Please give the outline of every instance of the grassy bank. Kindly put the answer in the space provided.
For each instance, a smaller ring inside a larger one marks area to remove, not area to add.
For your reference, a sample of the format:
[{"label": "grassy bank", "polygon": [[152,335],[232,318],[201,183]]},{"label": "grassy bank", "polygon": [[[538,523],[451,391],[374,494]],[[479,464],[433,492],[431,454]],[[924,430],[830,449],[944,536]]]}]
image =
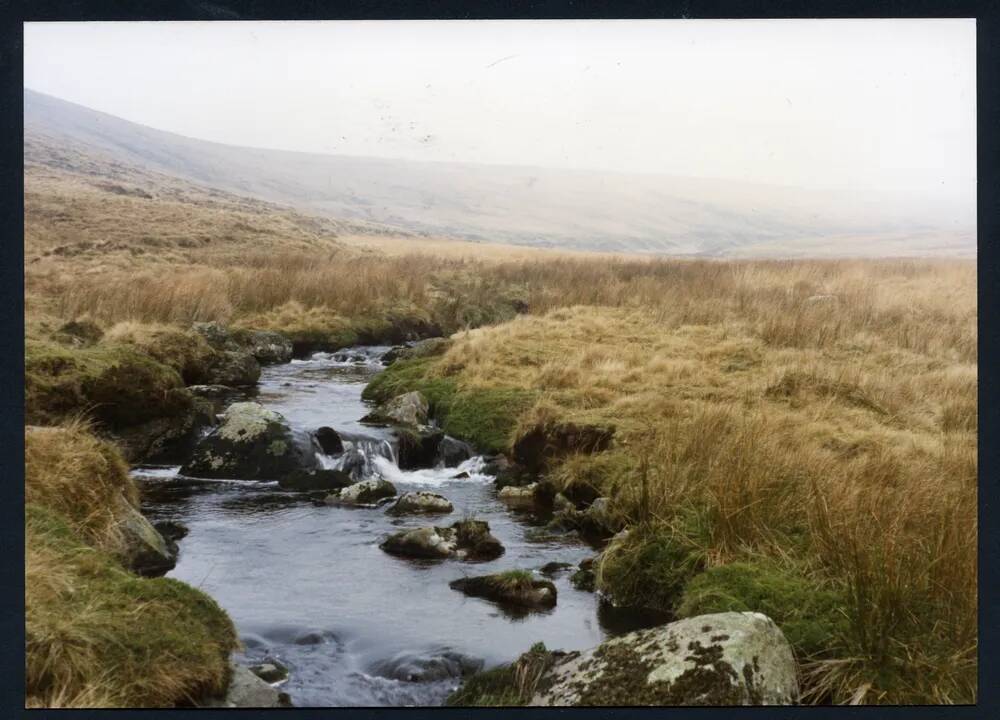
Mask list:
[{"label": "grassy bank", "polygon": [[96,438],[80,423],[62,427],[28,428],[25,437],[26,457],[25,594],[26,612],[26,706],[31,707],[168,707],[190,704],[225,691],[229,678],[229,654],[237,645],[235,630],[226,614],[205,594],[173,579],[143,579],[123,569],[122,559],[129,553],[121,531],[128,505],[134,507],[138,494],[123,459],[113,446]]},{"label": "grassy bank", "polygon": [[[477,419],[507,430],[490,444],[510,449],[529,432],[553,432],[568,425],[614,427],[612,448],[597,454],[573,454],[551,461],[546,475],[560,487],[583,483],[610,497],[615,510],[628,518],[631,532],[610,545],[598,567],[598,586],[621,602],[656,607],[681,615],[740,608],[765,611],[783,625],[802,663],[807,700],[815,702],[972,702],[976,695],[976,439],[975,287],[972,266],[897,263],[680,264],[652,264],[632,278],[638,307],[575,305],[456,335],[444,353],[391,367],[368,393],[377,396],[417,388],[442,407],[447,425],[456,397],[508,392],[531,399],[521,407],[503,402]],[[642,298],[644,273],[674,275],[680,290],[663,278],[660,298]],[[584,283],[582,292],[610,295]],[[623,270],[604,267],[605,278]]]}]

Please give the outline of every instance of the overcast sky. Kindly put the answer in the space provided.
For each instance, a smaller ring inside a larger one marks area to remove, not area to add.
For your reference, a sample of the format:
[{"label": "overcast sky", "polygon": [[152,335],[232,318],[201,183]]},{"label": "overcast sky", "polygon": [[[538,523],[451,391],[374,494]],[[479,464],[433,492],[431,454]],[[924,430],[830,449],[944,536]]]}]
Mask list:
[{"label": "overcast sky", "polygon": [[608,169],[736,179],[813,187],[863,187],[931,193],[950,200],[975,197],[975,23],[959,20],[739,21],[663,21],[52,23],[25,25],[25,86],[138,122],[198,138],[258,147],[405,158]]}]

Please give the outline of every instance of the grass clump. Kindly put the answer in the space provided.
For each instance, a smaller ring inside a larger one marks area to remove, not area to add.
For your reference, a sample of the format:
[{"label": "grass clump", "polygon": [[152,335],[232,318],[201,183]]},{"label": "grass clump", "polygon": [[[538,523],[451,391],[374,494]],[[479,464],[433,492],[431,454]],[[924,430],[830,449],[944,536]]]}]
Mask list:
[{"label": "grass clump", "polygon": [[596,588],[611,598],[616,605],[648,608],[672,612],[682,596],[685,585],[702,567],[703,559],[695,549],[678,535],[667,529],[647,524],[634,527],[626,534],[615,539],[606,549],[597,565]]},{"label": "grass clump", "polygon": [[693,578],[685,587],[677,609],[677,616],[684,617],[731,611],[743,612],[752,611],[766,614],[779,625],[801,661],[826,656],[841,643],[847,624],[843,592],[835,590],[819,579],[780,567],[772,561],[762,560],[754,562],[737,562],[711,568]]},{"label": "grass clump", "polygon": [[112,344],[73,349],[45,341],[27,340],[25,352],[25,420],[31,424],[54,424],[82,412],[90,413],[99,422],[113,428],[136,426],[153,418],[179,416],[190,410],[191,400],[178,373],[130,345]]},{"label": "grass clump", "polygon": [[29,427],[25,429],[25,501],[57,512],[84,539],[97,548],[115,554],[122,552],[122,540],[118,526],[121,499],[134,506],[138,504],[138,491],[128,472],[128,467],[118,450],[108,442],[96,438],[83,422],[73,422],[61,427]]},{"label": "grass clump", "polygon": [[25,545],[26,619],[26,705],[37,707],[93,705],[120,707],[165,707],[193,704],[203,697],[223,693],[229,681],[229,653],[238,646],[235,631],[229,618],[207,595],[173,579],[143,579],[125,571],[109,556],[85,544],[56,512],[30,503],[26,508]]},{"label": "grass clump", "polygon": [[479,707],[502,706],[522,706],[528,704],[535,692],[544,673],[552,665],[553,657],[543,643],[537,643],[513,663],[501,666],[475,674],[466,680],[459,689],[449,695],[445,702],[446,706],[464,706]]}]

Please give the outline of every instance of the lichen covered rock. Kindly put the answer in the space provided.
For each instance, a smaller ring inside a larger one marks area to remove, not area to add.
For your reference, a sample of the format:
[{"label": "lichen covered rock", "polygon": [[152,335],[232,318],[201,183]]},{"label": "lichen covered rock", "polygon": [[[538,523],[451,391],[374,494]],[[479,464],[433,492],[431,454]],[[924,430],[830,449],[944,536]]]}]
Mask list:
[{"label": "lichen covered rock", "polygon": [[659,627],[631,633],[609,640],[595,648],[565,656],[553,665],[539,683],[530,704],[554,706],[620,705],[674,706],[684,705],[783,705],[796,703],[798,696],[796,668],[791,648],[782,633],[770,618],[760,613],[727,612],[690,618]]},{"label": "lichen covered rock", "polygon": [[295,443],[289,425],[283,416],[254,402],[239,402],[230,406],[224,414],[220,425],[198,443],[190,460],[181,470],[181,474],[198,477],[256,480],[261,479],[279,479],[308,466],[310,460]]},{"label": "lichen covered rock", "polygon": [[378,478],[354,483],[327,497],[326,502],[331,505],[346,505],[353,506],[372,505],[377,503],[381,500],[395,496],[397,491],[393,484],[383,479]]},{"label": "lichen covered rock", "polygon": [[405,493],[386,511],[390,514],[396,515],[411,514],[444,514],[451,513],[454,509],[452,503],[446,498],[439,494],[423,491]]}]

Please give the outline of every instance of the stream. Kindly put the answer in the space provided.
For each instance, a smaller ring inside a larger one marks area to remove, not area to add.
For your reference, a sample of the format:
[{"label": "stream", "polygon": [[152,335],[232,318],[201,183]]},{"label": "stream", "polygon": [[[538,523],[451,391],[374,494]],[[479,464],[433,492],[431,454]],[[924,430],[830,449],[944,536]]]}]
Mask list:
[{"label": "stream", "polygon": [[[490,601],[470,598],[448,587],[452,579],[519,568],[535,570],[552,561],[576,564],[596,551],[576,538],[537,538],[537,522],[530,515],[513,512],[497,500],[491,477],[482,473],[483,459],[476,456],[457,467],[402,472],[395,463],[393,431],[358,423],[371,408],[360,399],[365,384],[383,367],[379,359],[388,347],[362,347],[266,367],[251,398],[284,415],[294,430],[311,431],[325,425],[338,430],[347,445],[364,452],[366,472],[389,479],[399,491],[429,490],[446,496],[456,508],[451,515],[391,517],[384,508],[352,508],[317,505],[305,494],[283,491],[273,482],[209,480],[180,477],[178,467],[148,466],[133,469],[143,489],[144,511],[151,519],[181,521],[191,531],[181,542],[177,565],[168,575],[206,591],[230,614],[244,646],[236,660],[251,663],[274,657],[290,669],[290,677],[281,687],[297,706],[376,706],[439,705],[469,671],[511,661],[538,641],[553,649],[583,649],[600,643],[605,637],[644,625],[641,618],[602,606],[595,595],[572,588],[567,570],[552,577],[558,592],[557,606],[549,612],[512,616]],[[490,562],[416,561],[390,556],[377,546],[386,535],[401,529],[431,524],[448,525],[467,516],[486,521],[507,552]],[[336,458],[319,457],[324,466],[336,465]]]}]

